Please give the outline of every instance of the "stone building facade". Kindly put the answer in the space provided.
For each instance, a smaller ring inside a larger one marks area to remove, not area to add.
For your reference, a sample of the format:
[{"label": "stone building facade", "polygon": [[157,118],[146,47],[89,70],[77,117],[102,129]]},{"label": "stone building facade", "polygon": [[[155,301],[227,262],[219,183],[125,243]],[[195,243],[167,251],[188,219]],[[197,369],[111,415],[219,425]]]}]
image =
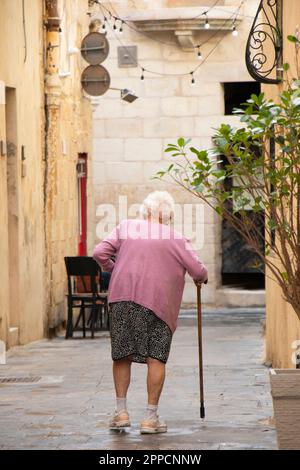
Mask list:
[{"label": "stone building facade", "polygon": [[[96,102],[93,118],[94,125],[93,142],[93,165],[95,206],[94,223],[97,243],[103,235],[97,229],[105,216],[108,226],[112,227],[117,219],[127,216],[135,216],[134,204],[140,203],[147,193],[156,189],[168,189],[180,206],[200,202],[188,194],[169,183],[151,179],[157,172],[170,164],[170,157],[164,151],[168,143],[174,142],[181,136],[192,139],[193,145],[199,148],[210,148],[214,128],[224,122],[234,124],[239,121],[232,115],[225,115],[224,83],[251,82],[245,63],[245,46],[254,14],[257,10],[258,0],[248,0],[242,3],[237,0],[222,0],[213,8],[214,1],[178,0],[133,1],[121,0],[102,3],[107,10],[94,4],[91,15],[102,20],[107,17],[107,34],[110,44],[110,54],[104,65],[111,74],[111,88],[130,88],[140,97],[131,104],[120,100],[119,91],[111,89]],[[196,224],[197,230],[204,234],[204,245],[198,247],[200,256],[209,268],[209,285],[202,290],[204,303],[212,305],[260,305],[264,303],[264,290],[231,289],[222,285],[221,273],[222,267],[221,222],[208,207],[203,207],[202,216],[199,220],[189,220],[183,230],[189,235],[194,233]],[[195,289],[192,281],[187,279],[184,297],[185,304],[195,303]],[[191,45],[203,44],[201,48],[203,63],[195,73],[195,85],[191,87],[191,71],[199,64],[197,52]],[[126,62],[135,51],[127,46],[133,46],[137,52],[137,64],[126,67]],[[110,14],[130,22],[131,27],[122,24],[123,33],[119,33],[120,21],[114,26],[114,18]],[[118,209],[105,212],[102,204],[111,204]],[[205,16],[199,14],[206,10],[210,26],[209,30],[205,28]],[[232,31],[234,17],[239,35],[234,38]],[[125,201],[132,211],[126,214]]]},{"label": "stone building facade", "polygon": [[[89,31],[88,0],[70,0],[17,2],[8,0],[1,0],[0,5],[0,176],[0,256],[1,262],[0,285],[0,338],[7,346],[22,344],[41,338],[60,325],[65,320],[65,301],[66,279],[63,256],[78,254],[79,227],[78,214],[78,182],[76,168],[79,155],[86,155],[90,171],[91,143],[90,125],[91,115],[90,101],[81,93],[80,74],[83,66],[79,55],[69,55],[69,47],[80,47],[81,38]],[[92,206],[92,188],[88,183],[87,206]]]}]

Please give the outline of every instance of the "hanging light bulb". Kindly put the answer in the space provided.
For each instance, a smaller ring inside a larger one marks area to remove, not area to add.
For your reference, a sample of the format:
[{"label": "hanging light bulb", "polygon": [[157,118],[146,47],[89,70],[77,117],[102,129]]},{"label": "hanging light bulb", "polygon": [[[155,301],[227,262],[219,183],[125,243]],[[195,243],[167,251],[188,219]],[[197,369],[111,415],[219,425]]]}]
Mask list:
[{"label": "hanging light bulb", "polygon": [[114,19],[113,30],[116,31],[117,30],[117,26],[116,23],[117,19],[115,16]]},{"label": "hanging light bulb", "polygon": [[191,78],[192,76],[191,81],[191,85],[194,86],[195,84],[195,80],[193,70],[191,73],[190,71]]},{"label": "hanging light bulb", "polygon": [[233,36],[236,37],[238,36],[238,31],[235,24],[233,24],[232,33]]},{"label": "hanging light bulb", "polygon": [[107,19],[104,15],[104,18],[102,26],[102,29],[105,33],[106,29],[106,25]]},{"label": "hanging light bulb", "polygon": [[119,33],[122,34],[123,32],[123,25],[124,21],[122,20],[121,19],[121,24],[119,29]]},{"label": "hanging light bulb", "polygon": [[205,23],[205,27],[204,25],[205,29],[209,29],[210,28],[210,24],[206,13],[205,14],[206,18]]},{"label": "hanging light bulb", "polygon": [[140,78],[142,82],[143,80],[144,82],[145,77],[144,76],[145,69],[143,67],[142,69],[142,73]]},{"label": "hanging light bulb", "polygon": [[202,60],[202,54],[200,50],[200,46],[197,46],[198,52],[197,51],[197,56],[199,60]]}]

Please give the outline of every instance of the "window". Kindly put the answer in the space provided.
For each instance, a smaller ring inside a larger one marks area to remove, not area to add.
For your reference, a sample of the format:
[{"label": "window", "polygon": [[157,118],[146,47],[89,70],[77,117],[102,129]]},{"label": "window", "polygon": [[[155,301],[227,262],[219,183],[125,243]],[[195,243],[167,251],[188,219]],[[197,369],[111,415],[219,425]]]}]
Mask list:
[{"label": "window", "polygon": [[259,95],[261,91],[261,85],[257,82],[253,81],[251,82],[228,82],[224,83],[223,82],[225,111],[225,115],[233,115],[233,109],[240,107],[241,104],[246,102],[251,96],[251,94]]}]

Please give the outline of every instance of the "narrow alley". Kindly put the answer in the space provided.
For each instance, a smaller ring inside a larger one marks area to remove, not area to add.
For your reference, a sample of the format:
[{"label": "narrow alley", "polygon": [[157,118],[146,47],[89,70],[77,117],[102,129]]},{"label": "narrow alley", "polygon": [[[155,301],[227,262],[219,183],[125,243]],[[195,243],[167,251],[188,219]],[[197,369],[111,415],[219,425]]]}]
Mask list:
[{"label": "narrow alley", "polygon": [[6,365],[1,367],[1,376],[31,378],[31,383],[0,383],[0,448],[17,449],[200,449],[276,449],[276,438],[272,420],[273,411],[269,387],[268,369],[263,364],[262,309],[228,309],[207,311],[204,315],[204,343],[206,420],[202,422],[199,417],[199,388],[196,315],[194,311],[182,311],[180,323],[175,335],[168,364],[167,378],[160,405],[160,413],[168,423],[169,433],[161,435],[140,435],[138,426],[146,406],[145,377],[146,368],[139,364],[133,364],[133,375],[129,398],[129,407],[132,423],[132,430],[119,434],[107,430],[107,422],[114,405],[114,398],[111,367],[109,333],[101,333],[101,338],[74,339],[66,341],[62,338],[38,341],[23,347],[16,347],[9,351]]}]

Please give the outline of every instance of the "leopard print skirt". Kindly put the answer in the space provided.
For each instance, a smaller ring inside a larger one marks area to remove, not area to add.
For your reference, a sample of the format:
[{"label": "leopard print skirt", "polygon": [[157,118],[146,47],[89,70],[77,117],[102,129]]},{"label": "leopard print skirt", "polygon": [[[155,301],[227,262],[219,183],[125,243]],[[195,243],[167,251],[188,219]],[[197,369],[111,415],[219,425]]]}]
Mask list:
[{"label": "leopard print skirt", "polygon": [[164,363],[167,362],[170,350],[172,338],[172,333],[168,325],[154,314],[151,310],[140,305],[132,301],[121,301],[110,304],[110,312],[111,318],[110,325],[111,347],[112,359],[117,360],[128,357],[134,362],[141,363],[145,363],[148,357],[157,359]]}]

